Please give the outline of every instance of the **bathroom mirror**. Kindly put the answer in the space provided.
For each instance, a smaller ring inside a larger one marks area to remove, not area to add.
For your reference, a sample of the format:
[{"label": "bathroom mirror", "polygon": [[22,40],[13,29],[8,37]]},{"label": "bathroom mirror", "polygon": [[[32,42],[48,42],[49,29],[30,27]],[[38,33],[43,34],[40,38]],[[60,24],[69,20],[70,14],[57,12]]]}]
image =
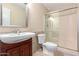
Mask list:
[{"label": "bathroom mirror", "polygon": [[15,27],[27,27],[28,25],[28,17],[29,9],[26,3],[4,3],[0,4],[0,9],[1,7],[0,14],[1,17],[0,18],[0,25],[2,26]]}]

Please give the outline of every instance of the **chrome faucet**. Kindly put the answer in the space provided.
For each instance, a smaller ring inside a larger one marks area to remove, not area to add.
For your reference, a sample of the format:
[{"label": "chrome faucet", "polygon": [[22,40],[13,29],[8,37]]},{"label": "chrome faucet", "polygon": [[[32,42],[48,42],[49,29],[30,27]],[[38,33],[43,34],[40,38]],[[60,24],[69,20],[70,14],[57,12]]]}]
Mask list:
[{"label": "chrome faucet", "polygon": [[19,28],[16,28],[16,33],[19,34],[21,32]]},{"label": "chrome faucet", "polygon": [[14,29],[12,32],[15,33],[19,34],[21,32],[19,28]]}]

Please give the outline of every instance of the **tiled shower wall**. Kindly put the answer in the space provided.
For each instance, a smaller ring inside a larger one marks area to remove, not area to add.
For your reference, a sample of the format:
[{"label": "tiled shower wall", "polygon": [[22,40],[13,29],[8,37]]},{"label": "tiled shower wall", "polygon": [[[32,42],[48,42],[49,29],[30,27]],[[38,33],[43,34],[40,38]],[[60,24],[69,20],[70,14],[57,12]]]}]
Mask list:
[{"label": "tiled shower wall", "polygon": [[[77,45],[77,11],[78,9],[77,8],[72,8],[62,12],[58,12],[58,14],[49,14],[48,18],[46,19],[46,35],[48,35],[46,37],[47,37],[46,40],[54,43],[57,43],[59,47],[60,46],[60,47],[68,48],[68,49],[77,50],[77,47],[78,45]],[[50,15],[52,18],[49,17]],[[52,15],[52,16],[51,15]],[[57,23],[58,22],[58,23]],[[57,28],[58,27],[58,28]]]}]

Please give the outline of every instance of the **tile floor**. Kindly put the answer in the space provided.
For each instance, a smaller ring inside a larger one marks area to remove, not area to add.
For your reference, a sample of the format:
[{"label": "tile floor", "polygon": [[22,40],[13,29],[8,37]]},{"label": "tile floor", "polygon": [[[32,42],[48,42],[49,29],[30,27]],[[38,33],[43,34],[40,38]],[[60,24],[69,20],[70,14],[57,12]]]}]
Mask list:
[{"label": "tile floor", "polygon": [[[57,47],[57,49],[58,50],[54,51],[54,55],[51,56],[78,56],[79,56],[79,52],[74,51],[63,48]],[[49,56],[51,55],[48,55],[42,52],[44,51],[41,49],[40,49],[34,53],[33,56]]]}]

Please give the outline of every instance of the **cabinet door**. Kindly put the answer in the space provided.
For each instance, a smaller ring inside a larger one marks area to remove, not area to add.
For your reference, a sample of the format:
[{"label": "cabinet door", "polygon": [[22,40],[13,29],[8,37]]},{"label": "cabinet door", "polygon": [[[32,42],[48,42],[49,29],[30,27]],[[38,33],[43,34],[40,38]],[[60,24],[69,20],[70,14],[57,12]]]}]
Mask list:
[{"label": "cabinet door", "polygon": [[29,56],[30,52],[30,46],[28,45],[22,45],[20,48],[20,55],[23,56]]},{"label": "cabinet door", "polygon": [[29,51],[29,56],[32,56],[32,45],[28,45],[30,46],[29,49],[30,53]]},{"label": "cabinet door", "polygon": [[12,48],[14,49],[7,50],[7,53],[11,56],[19,56],[20,55],[19,52],[19,48],[18,47],[16,48]]}]

